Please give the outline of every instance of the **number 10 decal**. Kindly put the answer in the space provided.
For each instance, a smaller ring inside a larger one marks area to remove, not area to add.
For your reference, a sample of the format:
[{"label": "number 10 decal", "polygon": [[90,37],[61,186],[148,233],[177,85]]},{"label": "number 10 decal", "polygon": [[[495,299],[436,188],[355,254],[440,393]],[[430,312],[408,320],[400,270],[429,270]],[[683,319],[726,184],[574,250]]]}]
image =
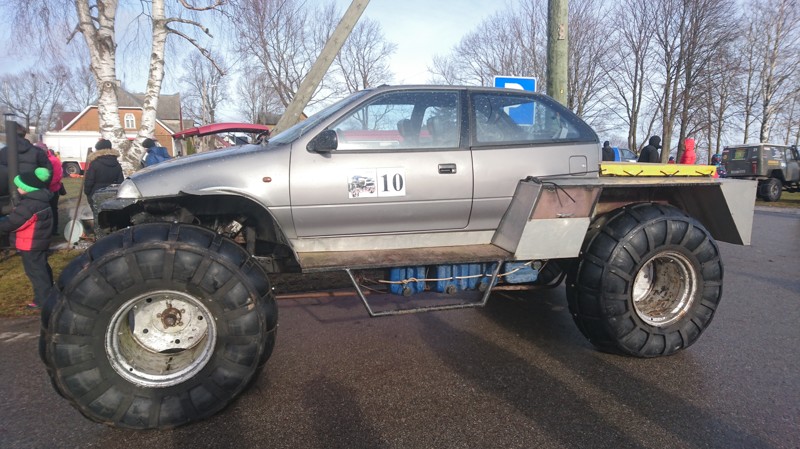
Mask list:
[{"label": "number 10 decal", "polygon": [[404,168],[379,168],[377,169],[356,169],[347,174],[347,183],[348,195],[349,199],[360,198],[389,197],[406,196],[406,181]]},{"label": "number 10 decal", "polygon": [[404,169],[402,168],[377,168],[378,190],[378,197],[405,196],[406,192],[406,185]]}]

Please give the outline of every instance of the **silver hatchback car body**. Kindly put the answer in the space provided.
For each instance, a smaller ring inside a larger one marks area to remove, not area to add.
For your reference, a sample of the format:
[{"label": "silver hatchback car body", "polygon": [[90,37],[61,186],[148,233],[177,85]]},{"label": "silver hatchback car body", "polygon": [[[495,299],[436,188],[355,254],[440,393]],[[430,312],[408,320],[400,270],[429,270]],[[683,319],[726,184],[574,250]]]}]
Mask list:
[{"label": "silver hatchback car body", "polygon": [[[134,174],[121,188],[117,197],[130,201],[151,200],[167,197],[219,195],[224,210],[225,196],[243,197],[269,213],[289,245],[297,252],[360,250],[488,243],[510,202],[520,178],[556,176],[598,179],[599,146],[596,134],[571,112],[546,96],[511,90],[455,87],[406,86],[378,88],[353,95],[272,138],[267,145],[250,145],[177,159]],[[335,148],[315,149],[322,131],[334,132]]]}]

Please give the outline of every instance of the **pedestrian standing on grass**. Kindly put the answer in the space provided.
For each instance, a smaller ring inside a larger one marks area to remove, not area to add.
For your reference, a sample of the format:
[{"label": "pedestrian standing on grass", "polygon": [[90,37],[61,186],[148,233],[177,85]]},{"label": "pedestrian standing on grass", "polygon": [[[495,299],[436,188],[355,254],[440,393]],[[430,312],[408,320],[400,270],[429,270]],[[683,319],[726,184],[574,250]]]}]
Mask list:
[{"label": "pedestrian standing on grass", "polygon": [[19,204],[15,207],[9,215],[0,219],[0,234],[10,233],[10,244],[15,247],[21,257],[25,272],[32,284],[34,293],[33,301],[26,306],[31,309],[39,309],[44,303],[53,285],[52,270],[47,260],[53,224],[52,210],[49,202],[51,194],[48,188],[50,173],[47,169],[40,167],[32,171],[26,171],[15,177],[14,182],[21,197]]},{"label": "pedestrian standing on grass", "polygon": [[50,201],[53,217],[53,235],[58,235],[58,218],[58,205],[60,196],[66,194],[66,191],[62,182],[63,176],[63,169],[61,161],[55,151],[48,148],[46,144],[42,142],[39,142],[34,145],[45,151],[49,160],[51,163],[53,168],[52,175],[49,185],[49,190],[52,195]]},{"label": "pedestrian standing on grass", "polygon": [[84,181],[84,191],[90,206],[94,211],[93,195],[99,190],[113,184],[120,184],[124,179],[123,172],[120,164],[118,160],[119,153],[112,149],[112,143],[106,139],[100,139],[95,145],[96,150],[89,159],[89,165],[86,171]]}]

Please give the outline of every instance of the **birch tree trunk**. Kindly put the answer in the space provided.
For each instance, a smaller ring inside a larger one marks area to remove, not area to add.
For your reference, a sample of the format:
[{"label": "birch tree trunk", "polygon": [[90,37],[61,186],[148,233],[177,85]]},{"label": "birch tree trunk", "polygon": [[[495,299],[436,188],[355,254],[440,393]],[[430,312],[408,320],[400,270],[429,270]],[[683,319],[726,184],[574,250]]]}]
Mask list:
[{"label": "birch tree trunk", "polygon": [[98,0],[96,5],[97,9],[97,26],[92,19],[89,0],[76,0],[75,5],[79,20],[78,27],[86,42],[90,55],[90,68],[95,78],[99,97],[98,102],[99,126],[102,137],[111,141],[114,147],[124,152],[129,145],[119,118],[115,58],[116,45],[114,25],[118,4],[118,0]]},{"label": "birch tree trunk", "polygon": [[137,166],[144,153],[144,149],[140,143],[145,138],[155,138],[155,134],[158,102],[164,75],[164,56],[167,38],[168,34],[164,0],[152,0],[152,40],[148,80],[146,88],[141,122],[136,143],[132,147],[130,152],[124,157],[125,161]]}]

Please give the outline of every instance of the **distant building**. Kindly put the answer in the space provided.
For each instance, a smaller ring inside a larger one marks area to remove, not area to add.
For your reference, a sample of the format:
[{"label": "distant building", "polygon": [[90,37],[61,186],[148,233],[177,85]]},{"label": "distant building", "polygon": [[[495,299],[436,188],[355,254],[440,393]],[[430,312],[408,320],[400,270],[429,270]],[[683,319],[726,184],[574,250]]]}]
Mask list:
[{"label": "distant building", "polygon": [[[78,112],[63,112],[56,120],[56,131],[46,133],[46,137],[63,142],[68,141],[71,136],[86,138],[86,137],[95,137],[95,141],[101,137],[100,131],[98,107],[95,103]],[[167,95],[161,94],[159,98],[157,110],[154,137],[162,146],[166,147],[170,154],[174,154],[174,145],[171,135],[183,129],[193,126],[191,121],[182,119],[179,94]],[[120,121],[127,137],[131,139],[136,137],[140,126],[143,110],[144,94],[138,94],[130,93],[118,86],[118,106]]]}]

